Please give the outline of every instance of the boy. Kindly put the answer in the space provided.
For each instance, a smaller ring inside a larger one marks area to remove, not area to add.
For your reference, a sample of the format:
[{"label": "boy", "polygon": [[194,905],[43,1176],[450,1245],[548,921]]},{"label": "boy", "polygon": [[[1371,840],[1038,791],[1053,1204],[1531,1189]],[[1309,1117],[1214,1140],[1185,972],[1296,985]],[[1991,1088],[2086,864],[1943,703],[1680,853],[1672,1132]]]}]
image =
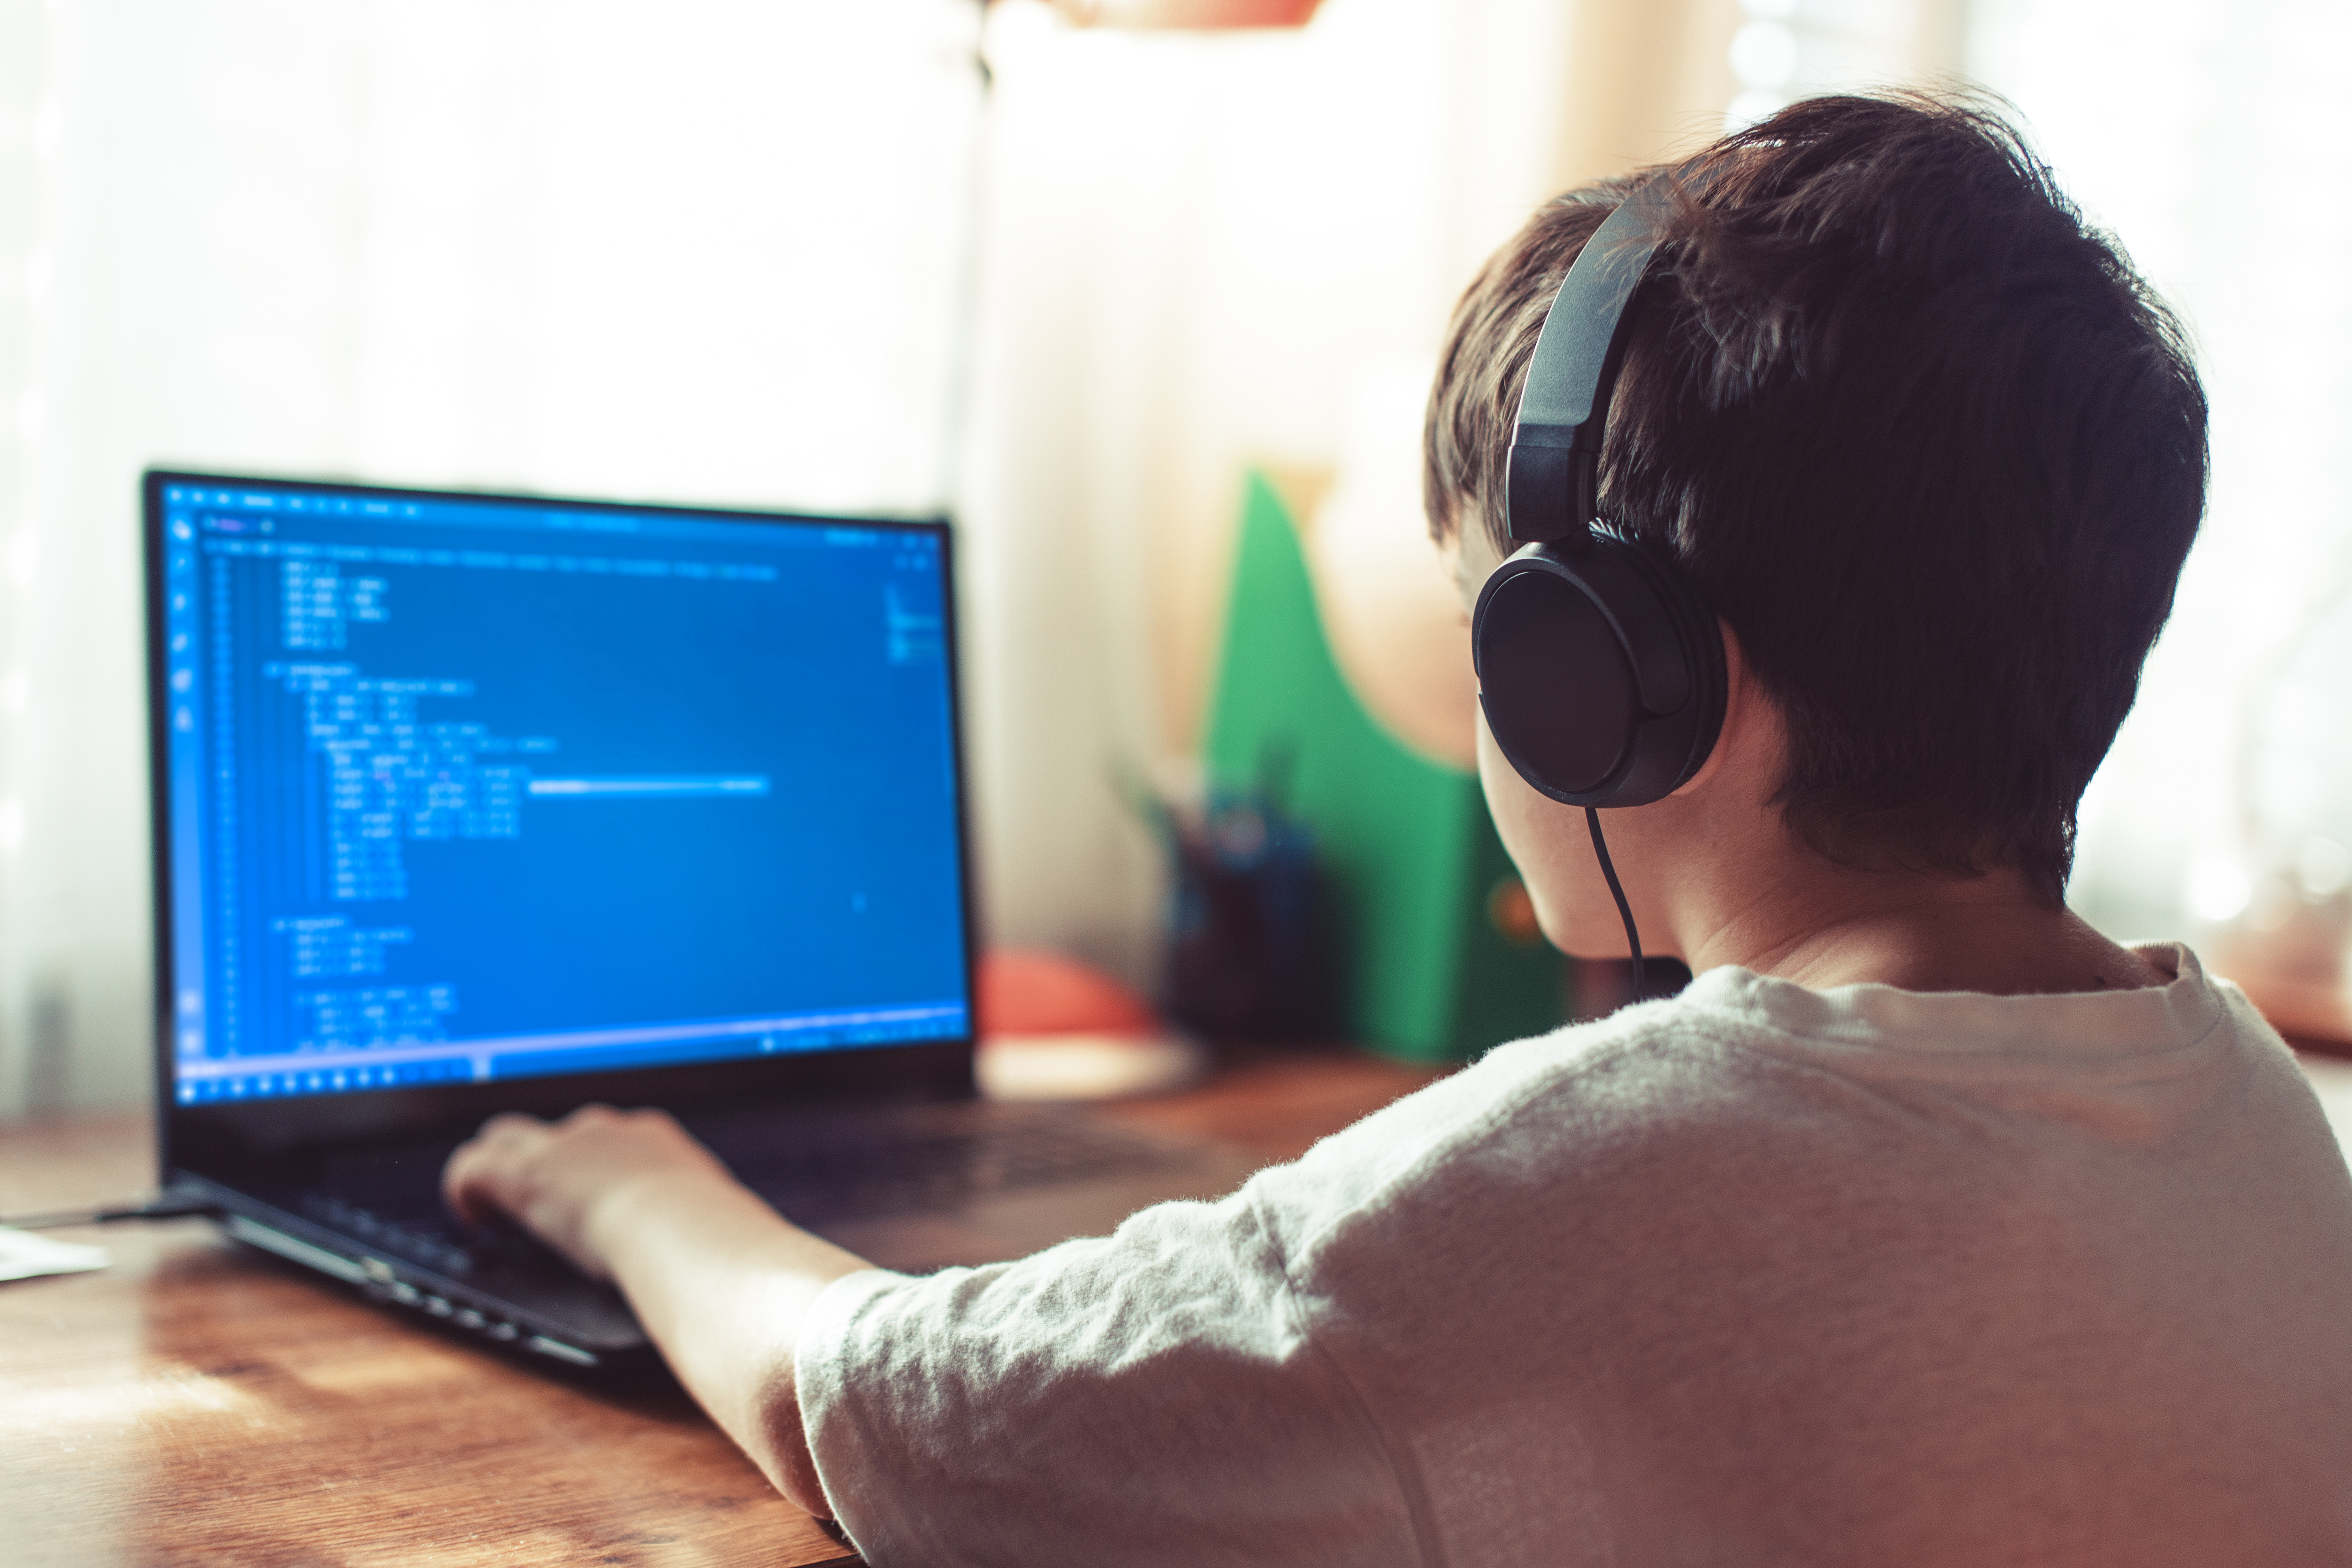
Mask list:
[{"label": "boy", "polygon": [[[686,1384],[792,1499],[838,1518],[874,1563],[2290,1563],[2352,1560],[2352,1177],[2278,1037],[2180,946],[2116,947],[2063,906],[2075,802],[2128,706],[2203,505],[2205,405],[2172,321],[1996,118],[1921,100],[1801,103],[1667,175],[1672,211],[1632,306],[1600,466],[1600,515],[1690,582],[1722,636],[1721,730],[1679,788],[1605,816],[1633,925],[1698,973],[1683,995],[1502,1049],[1211,1205],[1172,1204],[1022,1262],[912,1279],[877,1270],[778,1219],[659,1114],[585,1110],[558,1127],[502,1117],[452,1159],[446,1183],[462,1210],[507,1209],[626,1291]],[[1613,185],[1545,208],[1475,281],[1457,311],[1430,410],[1429,514],[1470,604],[1507,550],[1506,454],[1536,337],[1571,260],[1631,186]],[[1552,941],[1579,954],[1627,952],[1583,813],[1524,782],[1481,724],[1487,798]]]}]

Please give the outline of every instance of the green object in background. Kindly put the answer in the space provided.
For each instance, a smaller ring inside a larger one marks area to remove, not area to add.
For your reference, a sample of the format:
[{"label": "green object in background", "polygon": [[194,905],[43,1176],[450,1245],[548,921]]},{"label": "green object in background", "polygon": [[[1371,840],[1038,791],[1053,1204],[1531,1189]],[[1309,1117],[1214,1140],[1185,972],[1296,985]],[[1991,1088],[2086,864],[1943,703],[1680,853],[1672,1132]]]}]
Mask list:
[{"label": "green object in background", "polygon": [[1283,806],[1314,829],[1342,1026],[1351,1040],[1412,1059],[1468,1058],[1496,1044],[1554,1028],[1568,1016],[1564,960],[1533,931],[1523,889],[1495,831],[1476,775],[1422,758],[1382,730],[1350,689],[1331,652],[1320,621],[1307,559],[1286,507],[1262,474],[1250,475],[1222,658],[1211,710],[1205,763],[1218,784],[1255,786],[1268,758],[1283,764]]}]

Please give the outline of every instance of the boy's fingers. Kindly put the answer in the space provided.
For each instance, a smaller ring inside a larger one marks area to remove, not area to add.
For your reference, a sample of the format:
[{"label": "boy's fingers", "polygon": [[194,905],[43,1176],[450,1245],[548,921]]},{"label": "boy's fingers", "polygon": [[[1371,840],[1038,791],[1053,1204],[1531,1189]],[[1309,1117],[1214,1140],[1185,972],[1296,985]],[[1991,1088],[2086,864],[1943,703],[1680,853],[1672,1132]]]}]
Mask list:
[{"label": "boy's fingers", "polygon": [[507,1186],[520,1162],[529,1157],[550,1134],[546,1123],[519,1113],[503,1113],[487,1121],[478,1133],[452,1154],[443,1173],[444,1196],[453,1210],[466,1220],[479,1221],[504,1205],[502,1187]]},{"label": "boy's fingers", "polygon": [[483,1142],[478,1138],[457,1149],[445,1167],[442,1184],[446,1201],[454,1212],[466,1220],[478,1222],[487,1217],[492,1205],[486,1201],[488,1195],[483,1192],[486,1160],[490,1157]]},{"label": "boy's fingers", "polygon": [[502,1143],[510,1145],[530,1141],[536,1135],[542,1135],[550,1131],[549,1124],[538,1118],[518,1112],[503,1112],[490,1118],[485,1121],[472,1142],[476,1143]]},{"label": "boy's fingers", "polygon": [[453,1152],[444,1168],[441,1184],[445,1203],[459,1218],[477,1223],[486,1216],[472,1196],[475,1183],[474,1169],[478,1158],[477,1143],[470,1142]]}]

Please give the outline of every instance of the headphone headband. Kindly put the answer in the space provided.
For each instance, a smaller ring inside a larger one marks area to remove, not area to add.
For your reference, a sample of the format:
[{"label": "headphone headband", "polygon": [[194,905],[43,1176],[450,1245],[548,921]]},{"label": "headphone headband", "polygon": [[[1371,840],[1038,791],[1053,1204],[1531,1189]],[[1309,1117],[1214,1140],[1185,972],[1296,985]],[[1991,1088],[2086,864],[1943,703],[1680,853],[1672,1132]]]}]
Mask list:
[{"label": "headphone headband", "polygon": [[1486,580],[1474,614],[1473,647],[1488,726],[1505,756],[1540,792],[1565,804],[1591,807],[1631,807],[1661,798],[1693,775],[1714,746],[1724,712],[1726,669],[1721,633],[1697,586],[1666,550],[1600,529],[1596,497],[1603,432],[1622,356],[1627,310],[1668,226],[1688,165],[1648,179],[1599,225],[1570,269],[1548,311],[1528,371],[1507,470],[1507,525],[1517,548]]},{"label": "headphone headband", "polygon": [[1555,542],[1577,549],[1598,515],[1599,464],[1608,409],[1622,353],[1617,341],[1621,321],[1661,240],[1673,207],[1674,176],[1658,174],[1646,181],[1608,216],[1585,244],[1549,307],[1528,370],[1506,468],[1506,509],[1509,538],[1516,543]]}]

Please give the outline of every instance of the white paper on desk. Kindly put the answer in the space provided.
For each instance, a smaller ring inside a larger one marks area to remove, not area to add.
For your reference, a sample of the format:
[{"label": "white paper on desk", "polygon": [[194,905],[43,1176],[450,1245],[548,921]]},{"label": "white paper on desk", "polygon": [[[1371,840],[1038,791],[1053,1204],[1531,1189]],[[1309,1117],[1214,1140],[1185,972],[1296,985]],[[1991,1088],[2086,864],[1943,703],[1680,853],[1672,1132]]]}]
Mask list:
[{"label": "white paper on desk", "polygon": [[20,1230],[0,1226],[0,1281],[98,1269],[110,1266],[111,1259],[105,1249],[98,1247],[62,1243]]}]

